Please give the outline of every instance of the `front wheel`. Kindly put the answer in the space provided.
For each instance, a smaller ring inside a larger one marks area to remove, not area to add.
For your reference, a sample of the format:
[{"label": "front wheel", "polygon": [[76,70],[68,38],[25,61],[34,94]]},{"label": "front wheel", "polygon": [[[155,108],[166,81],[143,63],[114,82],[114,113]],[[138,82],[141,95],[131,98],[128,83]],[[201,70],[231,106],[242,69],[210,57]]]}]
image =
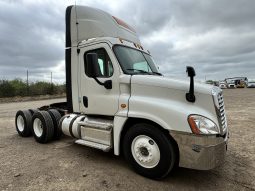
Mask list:
[{"label": "front wheel", "polygon": [[163,132],[160,129],[148,124],[141,123],[133,126],[128,131],[125,135],[123,141],[123,152],[125,157],[128,162],[132,165],[136,172],[146,177],[154,179],[159,179],[163,178],[168,175],[171,170],[173,169],[177,159],[177,154],[174,147],[173,141]]}]

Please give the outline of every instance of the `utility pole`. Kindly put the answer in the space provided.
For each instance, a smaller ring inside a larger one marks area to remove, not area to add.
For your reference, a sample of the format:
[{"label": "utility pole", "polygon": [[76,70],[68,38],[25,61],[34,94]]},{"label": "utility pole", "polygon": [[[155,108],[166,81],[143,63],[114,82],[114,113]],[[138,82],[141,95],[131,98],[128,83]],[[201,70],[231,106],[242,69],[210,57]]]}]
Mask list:
[{"label": "utility pole", "polygon": [[29,95],[29,89],[28,76],[28,69],[27,72],[27,78],[26,82],[27,88],[27,95]]},{"label": "utility pole", "polygon": [[50,92],[51,90],[50,94],[53,95],[53,89],[52,76],[52,71],[51,74],[51,88]]},{"label": "utility pole", "polygon": [[51,86],[52,84],[52,71],[51,73]]}]

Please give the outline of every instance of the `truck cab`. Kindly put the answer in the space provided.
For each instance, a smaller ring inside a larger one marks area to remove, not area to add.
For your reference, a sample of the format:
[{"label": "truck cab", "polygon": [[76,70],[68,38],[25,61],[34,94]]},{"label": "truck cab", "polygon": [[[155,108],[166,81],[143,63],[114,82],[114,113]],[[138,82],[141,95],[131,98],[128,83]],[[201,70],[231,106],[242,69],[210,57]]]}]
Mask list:
[{"label": "truck cab", "polygon": [[[100,149],[106,152],[112,150],[115,155],[123,155],[135,170],[140,174],[147,177],[157,179],[163,178],[177,166],[201,170],[208,170],[214,168],[223,162],[227,150],[228,130],[222,92],[220,88],[194,82],[195,70],[191,67],[187,67],[187,73],[190,78],[186,81],[168,78],[162,75],[149,52],[142,46],[137,34],[133,28],[123,21],[101,10],[83,6],[69,6],[66,10],[66,49],[65,49],[67,96],[65,112],[60,113],[62,118],[57,120],[58,126],[53,128],[57,131],[76,139],[75,143]],[[53,133],[48,128],[47,124],[43,122],[46,112],[43,119],[38,113],[32,114],[31,130],[35,136],[40,138],[40,134],[36,134],[41,128],[42,134]],[[23,126],[17,113],[16,118],[16,128]],[[48,109],[62,110],[52,104]]]}]

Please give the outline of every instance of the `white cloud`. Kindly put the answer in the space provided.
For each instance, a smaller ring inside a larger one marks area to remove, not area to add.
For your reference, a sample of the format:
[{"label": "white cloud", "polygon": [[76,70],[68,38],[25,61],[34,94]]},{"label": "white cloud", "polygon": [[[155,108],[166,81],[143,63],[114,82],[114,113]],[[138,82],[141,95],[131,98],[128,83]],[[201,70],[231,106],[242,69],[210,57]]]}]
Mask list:
[{"label": "white cloud", "polygon": [[[195,66],[198,79],[204,79],[204,75],[212,79],[220,79],[233,76],[246,76],[250,78],[255,78],[254,68],[255,52],[255,24],[254,20],[255,14],[255,1],[232,0],[230,4],[228,0],[217,0],[213,1],[205,0],[164,0],[156,2],[152,0],[141,1],[127,0],[122,1],[112,0],[76,0],[77,4],[90,6],[101,9],[124,20],[136,29],[140,35],[142,43],[152,53],[164,74],[176,77],[185,77],[185,69],[186,65],[190,65]],[[65,7],[76,2],[73,0],[58,1],[42,0],[35,1],[31,0],[1,0],[0,5],[0,78],[6,78],[11,79],[17,77],[25,78],[27,68],[31,75],[31,80],[44,79],[49,80],[50,72],[53,71],[53,77],[57,82],[65,81],[64,63],[65,19]]]}]

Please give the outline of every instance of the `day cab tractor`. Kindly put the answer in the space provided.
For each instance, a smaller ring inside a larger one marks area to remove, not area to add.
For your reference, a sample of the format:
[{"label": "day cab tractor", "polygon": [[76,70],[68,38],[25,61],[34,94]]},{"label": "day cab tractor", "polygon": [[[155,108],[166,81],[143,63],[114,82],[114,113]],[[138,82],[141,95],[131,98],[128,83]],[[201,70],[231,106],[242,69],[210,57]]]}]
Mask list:
[{"label": "day cab tractor", "polygon": [[136,172],[146,177],[154,179],[160,179],[165,177],[177,166],[201,170],[209,170],[223,163],[227,149],[228,133],[222,90],[217,87],[198,83],[194,81],[195,71],[191,66],[186,67],[189,80],[185,81],[165,77],[160,73],[149,52],[142,46],[135,30],[123,21],[101,10],[83,6],[69,6],[66,10],[66,40],[65,57],[67,101],[62,103],[55,103],[35,109],[18,111],[15,118],[17,132],[24,137],[32,135],[38,143],[46,143],[60,138],[62,134],[73,137],[75,143],[102,150],[106,152],[111,151],[116,155],[123,155]]}]

